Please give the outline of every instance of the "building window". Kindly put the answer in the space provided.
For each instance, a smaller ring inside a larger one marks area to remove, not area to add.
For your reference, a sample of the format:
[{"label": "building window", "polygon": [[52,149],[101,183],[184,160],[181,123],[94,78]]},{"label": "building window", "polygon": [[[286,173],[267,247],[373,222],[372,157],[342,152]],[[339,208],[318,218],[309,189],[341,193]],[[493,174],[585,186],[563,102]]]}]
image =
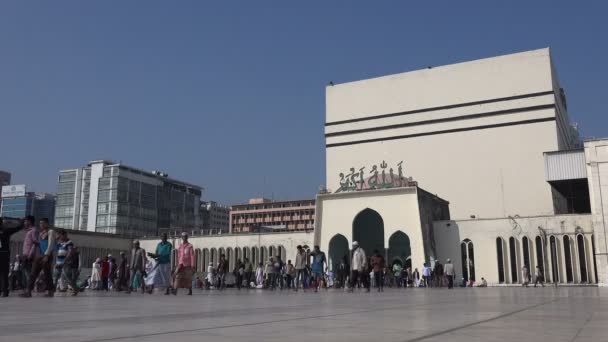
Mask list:
[{"label": "building window", "polygon": [[578,255],[579,261],[580,275],[581,283],[588,283],[589,281],[588,277],[587,262],[586,254],[585,241],[583,234],[578,234],[576,240],[577,238]]},{"label": "building window", "polygon": [[530,268],[531,268],[530,257],[529,244],[529,240],[525,235],[522,239],[522,243],[523,259],[524,264],[528,269],[530,273],[534,273],[533,272]]},{"label": "building window", "polygon": [[595,240],[594,235],[591,235],[591,240],[592,248],[591,248],[593,260],[593,265],[595,281],[598,282],[598,275],[596,257],[595,250]]},{"label": "building window", "polygon": [[559,264],[557,258],[558,258],[557,247],[558,242],[555,236],[551,236],[550,239],[550,245],[552,276],[552,281],[556,283],[559,282]]},{"label": "building window", "polygon": [[498,237],[496,240],[497,257],[498,267],[498,273],[499,283],[503,283],[505,282],[505,278],[504,257],[504,242],[502,238]]},{"label": "building window", "polygon": [[535,238],[536,248],[536,253],[537,265],[540,269],[541,273],[544,277],[546,277],[544,267],[545,263],[544,252],[544,248],[543,244],[542,239],[539,235]]},{"label": "building window", "polygon": [[510,237],[509,240],[509,251],[510,261],[511,279],[511,283],[517,283],[518,281],[518,277],[517,256],[517,250],[516,241],[514,237]]},{"label": "building window", "polygon": [[565,235],[563,237],[564,256],[566,269],[566,279],[568,283],[572,283],[573,281],[572,257],[571,249],[571,245],[569,236]]},{"label": "building window", "polygon": [[58,182],[58,187],[57,194],[61,194],[74,193],[75,191],[75,182],[60,182],[59,184]]},{"label": "building window", "polygon": [[462,274],[465,281],[475,280],[474,255],[474,247],[472,241],[468,239],[466,239],[461,242]]}]

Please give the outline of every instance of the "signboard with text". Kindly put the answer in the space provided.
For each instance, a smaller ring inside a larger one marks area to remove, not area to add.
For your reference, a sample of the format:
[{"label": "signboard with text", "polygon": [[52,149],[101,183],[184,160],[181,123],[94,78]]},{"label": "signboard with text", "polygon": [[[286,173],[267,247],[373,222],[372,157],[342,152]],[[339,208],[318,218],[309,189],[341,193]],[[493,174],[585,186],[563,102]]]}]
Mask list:
[{"label": "signboard with text", "polygon": [[1,197],[5,198],[6,197],[18,197],[25,196],[26,192],[26,187],[23,183],[22,185],[10,185],[2,186]]}]

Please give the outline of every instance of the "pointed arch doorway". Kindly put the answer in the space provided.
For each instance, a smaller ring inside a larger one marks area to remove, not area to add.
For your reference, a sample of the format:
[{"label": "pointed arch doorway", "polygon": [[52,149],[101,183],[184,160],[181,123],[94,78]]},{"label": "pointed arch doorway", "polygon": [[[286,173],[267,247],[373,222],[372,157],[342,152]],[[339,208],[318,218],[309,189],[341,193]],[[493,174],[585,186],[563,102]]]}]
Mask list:
[{"label": "pointed arch doorway", "polygon": [[366,255],[371,256],[374,250],[377,250],[384,255],[384,225],[383,220],[379,213],[371,209],[367,208],[358,213],[353,222],[352,234],[353,240],[358,242],[360,247],[365,251]]},{"label": "pointed arch doorway", "polygon": [[411,261],[411,249],[410,240],[407,234],[401,231],[396,231],[398,232],[393,233],[389,239],[388,260],[388,265],[392,270],[392,266],[396,263],[401,264],[404,268],[412,266]]},{"label": "pointed arch doorway", "polygon": [[328,265],[329,269],[333,271],[337,270],[342,260],[346,257],[347,264],[350,261],[349,254],[350,253],[348,241],[344,236],[340,234],[336,234],[329,242],[329,256]]}]

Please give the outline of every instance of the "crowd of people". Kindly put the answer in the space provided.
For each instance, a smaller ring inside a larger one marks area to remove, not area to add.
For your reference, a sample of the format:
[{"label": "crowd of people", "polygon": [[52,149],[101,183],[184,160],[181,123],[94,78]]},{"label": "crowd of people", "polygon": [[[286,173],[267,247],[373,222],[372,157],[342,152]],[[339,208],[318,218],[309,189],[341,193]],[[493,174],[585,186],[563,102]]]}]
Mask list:
[{"label": "crowd of people", "polygon": [[[29,216],[22,220],[13,219],[0,221],[0,292],[3,297],[8,296],[10,290],[22,290],[21,297],[31,297],[34,290],[45,293],[46,297],[53,297],[56,291],[69,292],[75,296],[83,290],[152,293],[156,290],[167,295],[176,295],[181,288],[190,296],[194,288],[223,290],[230,285],[238,289],[299,290],[317,291],[329,288],[340,288],[353,292],[357,290],[370,292],[373,287],[380,293],[387,287],[405,288],[424,287],[442,287],[453,288],[456,284],[456,274],[454,266],[448,257],[444,265],[437,259],[432,268],[425,262],[420,270],[398,262],[388,265],[380,252],[375,249],[369,257],[356,241],[352,243],[352,252],[345,255],[339,263],[330,268],[325,253],[316,245],[312,250],[307,246],[298,246],[294,260],[285,261],[278,255],[256,265],[247,258],[236,260],[231,271],[225,255],[220,255],[217,263],[209,263],[205,273],[197,275],[194,248],[188,240],[188,233],[181,233],[182,242],[177,249],[174,269],[172,263],[173,247],[164,233],[153,254],[140,247],[139,241],[135,240],[130,253],[121,252],[117,260],[113,255],[97,258],[91,266],[91,275],[80,281],[81,271],[83,267],[78,247],[69,239],[67,231],[50,227],[48,220],[43,218],[36,227],[34,217]],[[25,233],[22,252],[11,263],[9,247],[11,235],[23,229]],[[463,278],[458,287],[487,287],[487,282],[483,277],[478,284]],[[535,272],[535,287],[538,282],[544,287],[542,273],[538,267]],[[523,269],[524,287],[530,283],[530,273],[525,265]]]}]

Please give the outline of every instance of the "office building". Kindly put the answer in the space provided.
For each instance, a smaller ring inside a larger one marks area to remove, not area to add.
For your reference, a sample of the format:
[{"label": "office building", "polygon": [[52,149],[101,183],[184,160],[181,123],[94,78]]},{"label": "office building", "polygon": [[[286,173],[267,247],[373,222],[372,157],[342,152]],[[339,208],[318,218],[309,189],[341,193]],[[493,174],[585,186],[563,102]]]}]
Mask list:
[{"label": "office building", "polygon": [[44,193],[26,192],[26,185],[6,185],[2,187],[2,200],[0,210],[0,216],[6,217],[21,218],[32,214],[37,220],[43,218],[48,218],[50,223],[54,224],[55,198],[53,194]]},{"label": "office building", "polygon": [[10,172],[0,170],[0,187],[3,186],[11,184],[11,173],[8,173]]},{"label": "office building", "polygon": [[201,229],[203,234],[216,234],[227,233],[229,232],[230,208],[219,204],[213,201],[201,202],[200,210],[202,227]]},{"label": "office building", "polygon": [[56,213],[56,225],[63,228],[136,236],[157,235],[160,231],[183,232],[200,228],[199,210],[202,187],[169,178],[164,172],[149,172],[111,161],[100,160],[90,162],[86,167],[59,171]]},{"label": "office building", "polygon": [[230,224],[231,232],[236,233],[258,232],[271,231],[308,231],[314,229],[315,205],[315,199],[303,200],[277,201],[261,198],[255,198],[249,200],[248,204],[231,205],[230,216]]}]

